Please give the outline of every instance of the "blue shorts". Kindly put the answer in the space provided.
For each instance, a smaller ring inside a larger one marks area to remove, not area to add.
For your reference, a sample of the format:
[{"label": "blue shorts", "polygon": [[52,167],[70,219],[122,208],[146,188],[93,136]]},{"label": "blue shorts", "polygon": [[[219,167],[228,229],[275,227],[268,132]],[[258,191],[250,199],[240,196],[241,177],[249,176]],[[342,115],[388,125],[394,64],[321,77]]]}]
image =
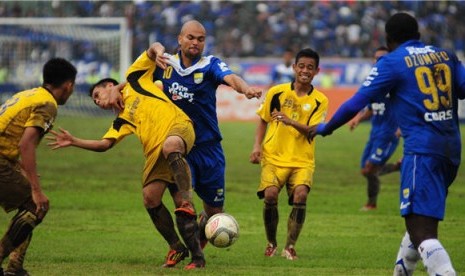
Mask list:
[{"label": "blue shorts", "polygon": [[208,145],[194,146],[187,156],[187,160],[190,166],[192,177],[192,182],[194,190],[201,199],[208,205],[214,207],[221,207],[224,205],[225,191],[225,159],[220,141],[215,143],[209,143]]},{"label": "blue shorts", "polygon": [[373,164],[378,165],[384,165],[393,154],[397,147],[399,142],[399,138],[392,136],[392,138],[380,139],[369,140],[366,145],[361,159],[361,168],[364,168],[367,161],[369,161]]},{"label": "blue shorts", "polygon": [[401,171],[400,204],[400,212],[402,216],[413,214],[421,215],[435,218],[439,220],[443,220],[445,212],[446,200],[448,188],[452,183],[457,175],[458,167],[447,160],[443,158],[434,156],[418,155],[405,155],[402,160]]}]

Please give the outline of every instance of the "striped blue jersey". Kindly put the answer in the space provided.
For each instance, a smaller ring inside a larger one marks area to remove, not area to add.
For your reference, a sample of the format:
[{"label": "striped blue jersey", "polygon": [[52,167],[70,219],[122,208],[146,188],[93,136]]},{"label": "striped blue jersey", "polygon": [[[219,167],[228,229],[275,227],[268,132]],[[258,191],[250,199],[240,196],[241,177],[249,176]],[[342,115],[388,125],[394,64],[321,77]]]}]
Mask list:
[{"label": "striped blue jersey", "polygon": [[390,91],[393,109],[404,139],[404,154],[425,154],[445,157],[455,164],[459,164],[461,155],[461,143],[457,112],[458,104],[458,98],[465,99],[465,69],[454,53],[432,46],[428,46],[417,40],[409,40],[390,53],[380,58],[361,87],[358,92],[374,101],[385,95],[386,91]]},{"label": "striped blue jersey", "polygon": [[194,62],[192,66],[184,68],[181,62],[179,53],[175,55],[164,54],[169,56],[168,67],[164,70],[157,67],[154,73],[154,80],[161,80],[163,84],[163,91],[171,100],[187,114],[194,123],[196,138],[195,144],[200,144],[213,141],[221,141],[222,137],[219,129],[216,108],[216,90],[220,84],[225,84],[224,77],[233,73],[226,64],[218,58],[213,56],[203,56]]}]

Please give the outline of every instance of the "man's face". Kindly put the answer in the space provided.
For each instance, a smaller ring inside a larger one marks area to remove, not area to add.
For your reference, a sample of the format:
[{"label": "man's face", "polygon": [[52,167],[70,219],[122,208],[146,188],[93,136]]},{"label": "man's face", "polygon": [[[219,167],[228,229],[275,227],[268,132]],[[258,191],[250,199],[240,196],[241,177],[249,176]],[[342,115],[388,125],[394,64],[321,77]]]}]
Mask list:
[{"label": "man's face", "polygon": [[60,105],[64,105],[73,92],[74,91],[75,83],[71,81],[70,81],[63,83],[63,87],[61,95],[57,100],[57,104]]},{"label": "man's face", "polygon": [[316,65],[316,63],[315,59],[307,57],[300,57],[296,64],[293,64],[293,68],[295,73],[295,80],[300,83],[307,84],[311,83],[315,75],[317,75],[319,71],[319,69]]},{"label": "man's face", "polygon": [[[92,92],[92,98],[95,104],[99,106],[101,108],[105,109],[103,105],[102,106],[102,102],[107,102],[109,98],[111,89],[111,87],[115,86],[113,85],[114,84],[109,82],[104,85],[102,85],[96,86]],[[111,109],[111,107],[106,108],[109,109]]]},{"label": "man's face", "polygon": [[184,31],[178,36],[178,42],[180,46],[181,51],[187,58],[192,59],[196,59],[202,55],[204,49],[206,36],[205,31],[202,27],[193,24],[187,27],[186,27]]}]

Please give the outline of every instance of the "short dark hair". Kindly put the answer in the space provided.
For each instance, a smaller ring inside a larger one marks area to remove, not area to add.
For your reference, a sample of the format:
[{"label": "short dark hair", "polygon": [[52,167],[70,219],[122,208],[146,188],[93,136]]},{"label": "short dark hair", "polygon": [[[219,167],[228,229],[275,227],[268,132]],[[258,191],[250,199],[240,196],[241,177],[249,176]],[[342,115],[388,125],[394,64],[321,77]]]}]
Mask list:
[{"label": "short dark hair", "polygon": [[414,39],[418,40],[420,37],[419,29],[417,20],[411,15],[405,12],[399,12],[390,17],[386,23],[385,27],[385,31],[389,39],[394,42],[401,43],[410,40]]},{"label": "short dark hair", "polygon": [[384,46],[380,46],[376,48],[375,51],[375,52],[380,51],[388,51],[389,53],[389,51],[388,47]]},{"label": "short dark hair", "polygon": [[77,73],[77,69],[68,61],[62,58],[52,58],[44,64],[43,69],[43,84],[48,84],[54,87],[57,87],[68,81],[76,82],[75,81]]},{"label": "short dark hair", "polygon": [[312,58],[315,60],[317,69],[319,66],[319,62],[320,58],[318,53],[312,49],[311,48],[307,48],[300,50],[297,54],[295,60],[296,65],[298,61],[301,57],[305,57]]},{"label": "short dark hair", "polygon": [[93,97],[92,96],[93,91],[96,87],[100,86],[104,86],[108,83],[113,83],[114,85],[118,85],[118,81],[112,78],[104,78],[99,81],[91,86],[89,90],[89,96]]}]

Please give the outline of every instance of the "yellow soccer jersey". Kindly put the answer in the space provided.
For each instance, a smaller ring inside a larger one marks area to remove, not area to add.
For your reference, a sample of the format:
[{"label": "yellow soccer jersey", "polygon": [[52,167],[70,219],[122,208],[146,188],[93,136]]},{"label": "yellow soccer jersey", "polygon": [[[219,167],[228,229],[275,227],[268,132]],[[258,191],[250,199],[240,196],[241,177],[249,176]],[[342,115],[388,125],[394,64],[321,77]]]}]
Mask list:
[{"label": "yellow soccer jersey", "polygon": [[117,117],[108,131],[103,138],[114,139],[118,142],[126,136],[134,133],[139,139],[143,146],[144,154],[149,162],[154,162],[161,150],[161,146],[174,122],[185,121],[191,123],[187,115],[167,98],[163,91],[154,84],[152,76],[156,66],[154,61],[150,60],[145,51],[139,57],[131,66],[128,70],[126,76],[128,83],[122,91],[125,108]]},{"label": "yellow soccer jersey", "polygon": [[0,106],[0,156],[8,159],[14,161],[18,160],[19,156],[19,150],[18,145],[21,138],[26,127],[37,127],[43,130],[44,135],[51,128],[57,114],[57,103],[52,94],[44,88],[40,87],[20,92],[14,95]]},{"label": "yellow soccer jersey", "polygon": [[293,127],[286,125],[281,122],[271,121],[271,114],[273,110],[281,111],[293,120],[306,125],[315,125],[324,121],[328,107],[328,99],[321,91],[314,89],[304,96],[298,97],[293,88],[293,83],[284,83],[272,87],[266,95],[264,101],[257,111],[257,113],[262,119],[268,123],[267,131],[262,143],[263,153],[263,157],[266,161],[278,166],[287,167],[314,167],[314,141],[309,141],[306,136],[302,134]]}]

